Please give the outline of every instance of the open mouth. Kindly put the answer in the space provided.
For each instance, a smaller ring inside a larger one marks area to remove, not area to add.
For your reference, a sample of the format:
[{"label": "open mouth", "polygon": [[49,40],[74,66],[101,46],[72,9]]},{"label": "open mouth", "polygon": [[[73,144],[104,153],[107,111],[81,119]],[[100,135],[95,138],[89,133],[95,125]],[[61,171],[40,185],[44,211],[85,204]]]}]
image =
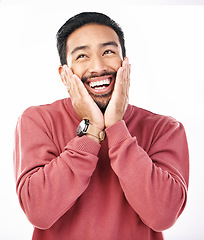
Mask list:
[{"label": "open mouth", "polygon": [[91,88],[101,90],[109,86],[111,81],[110,79],[105,79],[103,80],[94,82],[90,82],[89,85]]},{"label": "open mouth", "polygon": [[113,89],[112,88],[114,83],[113,76],[111,75],[107,76],[105,76],[93,78],[87,80],[86,85],[88,85],[90,90],[91,91],[95,93],[103,93],[108,92]]}]

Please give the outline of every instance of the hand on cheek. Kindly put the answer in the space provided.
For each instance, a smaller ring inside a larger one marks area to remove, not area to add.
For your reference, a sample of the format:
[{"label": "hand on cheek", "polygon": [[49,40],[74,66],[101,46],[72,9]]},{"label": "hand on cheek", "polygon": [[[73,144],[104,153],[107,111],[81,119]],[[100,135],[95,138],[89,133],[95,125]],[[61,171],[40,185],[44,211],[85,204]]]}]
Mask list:
[{"label": "hand on cheek", "polygon": [[87,119],[91,122],[90,123],[97,127],[101,129],[104,129],[104,121],[102,112],[100,110],[87,91],[84,85],[79,77],[75,74],[72,71],[67,65],[64,65],[60,75],[61,75],[62,80],[66,87],[72,101],[72,104],[77,114],[81,120],[83,119]]},{"label": "hand on cheek", "polygon": [[123,117],[127,108],[129,100],[129,96],[130,76],[130,66],[128,58],[125,58],[122,64],[122,67],[119,68],[117,73],[115,85],[113,93],[104,115],[105,122],[105,126],[106,128],[121,120],[122,120]]}]

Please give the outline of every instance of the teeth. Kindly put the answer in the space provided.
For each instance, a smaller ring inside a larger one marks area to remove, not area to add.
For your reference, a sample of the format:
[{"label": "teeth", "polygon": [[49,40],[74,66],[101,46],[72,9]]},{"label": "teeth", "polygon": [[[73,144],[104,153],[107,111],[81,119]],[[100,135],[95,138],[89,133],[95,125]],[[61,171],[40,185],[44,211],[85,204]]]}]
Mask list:
[{"label": "teeth", "polygon": [[[99,87],[105,85],[109,85],[110,84],[110,80],[109,79],[105,79],[103,80],[94,82],[90,82],[89,85],[90,87],[95,88],[93,87],[98,87],[99,90]],[[103,86],[102,90],[104,88]]]},{"label": "teeth", "polygon": [[101,86],[103,87],[95,87],[96,90],[101,90],[105,88],[105,86]]}]

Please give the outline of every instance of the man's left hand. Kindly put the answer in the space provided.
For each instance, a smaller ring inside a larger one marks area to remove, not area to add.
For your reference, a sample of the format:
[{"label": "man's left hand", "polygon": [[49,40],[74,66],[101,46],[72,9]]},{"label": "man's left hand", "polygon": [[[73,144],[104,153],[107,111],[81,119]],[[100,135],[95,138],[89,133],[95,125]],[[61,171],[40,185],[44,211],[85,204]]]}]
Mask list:
[{"label": "man's left hand", "polygon": [[105,126],[106,128],[121,120],[122,120],[123,117],[127,108],[129,100],[129,96],[130,76],[130,65],[128,59],[129,58],[125,58],[122,64],[122,67],[119,68],[117,73],[116,80],[113,93],[110,101],[106,109],[104,116],[105,122]]}]

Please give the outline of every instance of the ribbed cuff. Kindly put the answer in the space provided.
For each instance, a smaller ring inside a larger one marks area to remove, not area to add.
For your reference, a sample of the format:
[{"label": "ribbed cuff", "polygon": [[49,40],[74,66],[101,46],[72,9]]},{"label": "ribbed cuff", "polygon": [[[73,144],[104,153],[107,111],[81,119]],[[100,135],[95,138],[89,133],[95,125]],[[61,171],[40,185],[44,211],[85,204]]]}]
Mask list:
[{"label": "ribbed cuff", "polygon": [[90,138],[84,135],[85,136],[80,137],[76,137],[68,143],[68,145],[64,148],[66,149],[70,148],[74,148],[76,150],[83,151],[94,155],[97,156],[100,149],[101,145]]},{"label": "ribbed cuff", "polygon": [[105,128],[106,136],[108,139],[108,144],[109,148],[110,148],[115,145],[116,145],[125,140],[128,138],[132,137],[131,136],[128,130],[124,120],[122,120],[118,122],[106,129]]}]

